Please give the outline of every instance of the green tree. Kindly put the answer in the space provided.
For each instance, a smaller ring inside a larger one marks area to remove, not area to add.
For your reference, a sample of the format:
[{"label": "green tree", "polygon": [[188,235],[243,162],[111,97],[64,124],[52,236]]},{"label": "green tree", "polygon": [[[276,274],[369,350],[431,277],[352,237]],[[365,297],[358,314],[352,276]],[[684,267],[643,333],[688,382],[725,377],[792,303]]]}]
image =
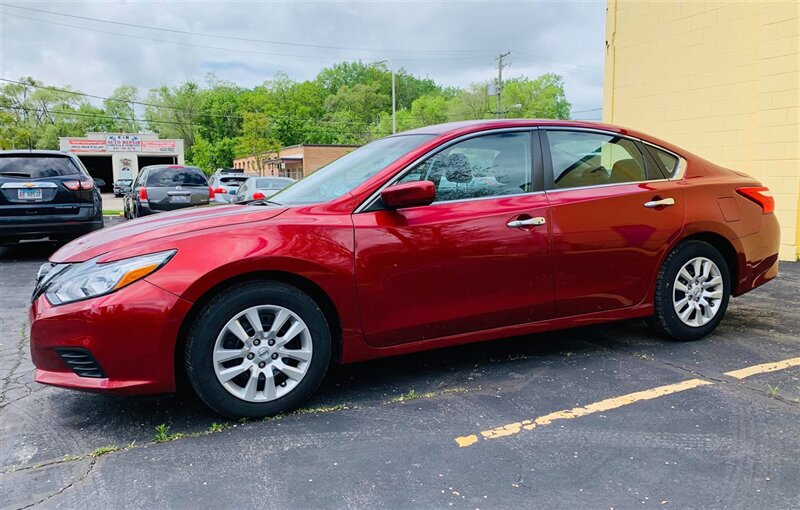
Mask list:
[{"label": "green tree", "polygon": [[151,106],[147,106],[145,110],[145,117],[149,129],[163,138],[180,138],[184,140],[188,153],[194,144],[197,131],[197,123],[201,113],[201,89],[196,83],[189,81],[181,85],[171,88],[164,86],[151,90],[147,101]]},{"label": "green tree", "polygon": [[571,104],[566,98],[562,76],[552,73],[546,73],[534,79],[523,77],[511,79],[504,84],[502,96],[502,105],[505,110],[510,110],[516,105],[522,105],[513,116],[532,118],[570,119]]},{"label": "green tree", "polygon": [[104,100],[104,105],[105,115],[109,116],[110,123],[107,130],[111,131],[133,133],[138,133],[141,129],[136,117],[136,109],[135,104],[138,100],[138,88],[128,85],[124,85],[115,89],[108,99]]},{"label": "green tree", "polygon": [[266,115],[261,113],[245,113],[243,116],[242,136],[238,138],[234,149],[236,157],[255,157],[255,166],[259,174],[263,176],[264,166],[264,158],[262,157],[265,153],[279,150],[281,146],[281,141],[273,137],[274,127],[272,119]]}]

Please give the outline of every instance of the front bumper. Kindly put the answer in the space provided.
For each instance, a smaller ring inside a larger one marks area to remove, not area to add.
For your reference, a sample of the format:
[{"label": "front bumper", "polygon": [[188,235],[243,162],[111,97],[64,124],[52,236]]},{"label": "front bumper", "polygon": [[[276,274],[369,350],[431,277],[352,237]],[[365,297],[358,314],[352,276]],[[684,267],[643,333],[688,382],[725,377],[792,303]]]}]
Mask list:
[{"label": "front bumper", "polygon": [[[30,310],[30,340],[32,360],[36,368],[35,380],[39,383],[80,390],[132,395],[170,392],[175,390],[174,357],[175,345],[182,320],[191,307],[190,303],[144,280],[140,280],[113,294],[53,307],[44,296],[39,296],[32,304]],[[66,348],[88,351],[101,369],[103,378],[79,376],[61,356]]]}]

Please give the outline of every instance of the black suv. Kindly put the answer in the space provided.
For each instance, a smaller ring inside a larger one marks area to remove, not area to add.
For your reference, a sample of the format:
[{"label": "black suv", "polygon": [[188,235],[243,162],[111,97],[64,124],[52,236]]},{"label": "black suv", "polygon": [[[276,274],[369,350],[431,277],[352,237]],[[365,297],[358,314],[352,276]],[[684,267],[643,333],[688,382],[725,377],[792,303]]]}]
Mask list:
[{"label": "black suv", "polygon": [[101,179],[94,180],[76,156],[56,151],[32,150],[0,151],[0,244],[14,243],[22,239],[36,239],[48,237],[55,240],[70,240],[103,227],[102,200],[98,187],[105,184]]}]

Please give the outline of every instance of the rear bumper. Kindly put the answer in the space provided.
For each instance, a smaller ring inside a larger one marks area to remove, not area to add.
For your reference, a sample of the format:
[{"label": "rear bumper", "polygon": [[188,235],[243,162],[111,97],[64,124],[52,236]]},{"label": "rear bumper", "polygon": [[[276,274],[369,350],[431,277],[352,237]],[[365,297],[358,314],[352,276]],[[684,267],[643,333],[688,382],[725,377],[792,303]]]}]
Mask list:
[{"label": "rear bumper", "polygon": [[103,221],[101,212],[92,207],[81,208],[80,214],[70,215],[48,215],[27,217],[23,216],[8,216],[0,217],[0,238],[34,239],[51,235],[66,236],[79,236],[103,228]]},{"label": "rear bumper", "polygon": [[[53,307],[43,295],[33,302],[30,309],[30,342],[32,359],[36,369],[35,380],[40,383],[79,390],[129,395],[170,392],[175,390],[174,363],[175,344],[182,319],[191,307],[190,303],[144,280],[141,280],[117,292],[87,301],[73,303]],[[80,349],[89,352],[106,377],[80,377],[66,362],[57,350],[65,348]]]},{"label": "rear bumper", "polygon": [[737,239],[741,245],[739,261],[739,279],[733,293],[734,296],[739,296],[762,285],[775,278],[778,274],[778,255],[780,243],[780,227],[775,214],[768,214],[763,217],[761,228],[757,233]]}]

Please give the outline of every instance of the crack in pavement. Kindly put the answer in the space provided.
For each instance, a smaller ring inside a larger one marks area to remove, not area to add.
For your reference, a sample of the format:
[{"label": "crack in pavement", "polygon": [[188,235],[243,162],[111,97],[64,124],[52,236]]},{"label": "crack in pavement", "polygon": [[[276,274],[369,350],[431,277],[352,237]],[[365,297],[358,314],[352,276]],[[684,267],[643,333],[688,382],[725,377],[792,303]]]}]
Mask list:
[{"label": "crack in pavement", "polygon": [[19,508],[20,510],[34,507],[41,504],[50,499],[60,494],[84,480],[91,472],[99,459],[93,458],[84,472],[78,479],[72,481],[64,487],[62,487],[38,501]]}]

